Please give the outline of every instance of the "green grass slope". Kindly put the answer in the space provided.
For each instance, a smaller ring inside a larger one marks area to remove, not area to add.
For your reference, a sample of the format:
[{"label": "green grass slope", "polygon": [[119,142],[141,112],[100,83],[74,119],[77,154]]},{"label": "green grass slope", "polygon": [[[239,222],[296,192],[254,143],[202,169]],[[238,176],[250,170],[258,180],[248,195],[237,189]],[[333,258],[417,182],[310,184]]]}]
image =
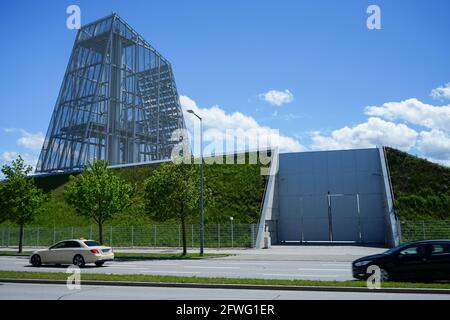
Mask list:
[{"label": "green grass slope", "polygon": [[446,220],[450,219],[450,168],[430,162],[401,151],[391,148],[387,148],[386,150],[395,199],[395,204],[397,212],[401,220]]},{"label": "green grass slope", "polygon": [[[397,211],[401,220],[450,220],[450,168],[438,165],[392,148],[386,149]],[[261,164],[215,164],[204,166],[205,183],[212,191],[215,201],[208,206],[205,212],[206,223],[228,223],[230,215],[234,217],[236,223],[257,223],[265,185],[266,177],[260,175]],[[49,200],[45,207],[45,212],[38,216],[33,225],[44,227],[88,226],[93,222],[79,216],[75,212],[64,200],[63,191],[69,180],[69,173],[50,176],[36,177],[35,184],[49,194]],[[158,165],[140,165],[136,166],[112,169],[116,174],[127,181],[136,185],[137,193],[131,207],[114,218],[109,224],[113,226],[137,226],[153,223],[146,214],[142,204],[144,180],[151,175]]]},{"label": "green grass slope", "polygon": [[[211,190],[214,196],[214,201],[205,209],[205,223],[224,223],[229,222],[229,217],[233,215],[235,223],[256,223],[258,220],[262,197],[265,187],[266,177],[260,174],[261,164],[213,164],[204,166],[204,175],[205,183]],[[63,191],[69,180],[69,174],[61,174],[51,176],[35,177],[35,184],[49,194],[50,198],[43,213],[38,216],[33,224],[45,227],[54,227],[85,226],[93,224],[88,219],[78,216],[72,208],[65,203]],[[118,176],[131,183],[136,185],[136,194],[132,206],[114,218],[109,224],[113,226],[135,226],[152,223],[151,219],[147,216],[141,200],[143,196],[143,183],[159,165],[140,165],[136,166],[112,169]]]}]

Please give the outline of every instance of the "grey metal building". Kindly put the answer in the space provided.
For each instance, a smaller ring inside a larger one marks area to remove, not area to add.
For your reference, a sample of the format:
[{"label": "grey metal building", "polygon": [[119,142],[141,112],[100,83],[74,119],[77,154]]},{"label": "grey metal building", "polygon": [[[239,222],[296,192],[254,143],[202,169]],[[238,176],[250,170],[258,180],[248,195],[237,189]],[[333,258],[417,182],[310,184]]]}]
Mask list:
[{"label": "grey metal building", "polygon": [[399,243],[399,226],[394,210],[388,168],[386,163],[384,149],[380,147],[371,149],[286,153],[273,160],[272,165],[278,168],[277,174],[269,177],[259,227],[257,246],[262,248],[264,236],[270,236],[271,242],[276,244],[295,243],[311,243],[315,242],[377,244],[392,246]]},{"label": "grey metal building", "polygon": [[185,126],[172,70],[171,64],[119,16],[113,14],[81,27],[77,34],[68,65],[36,169],[36,173],[73,170],[82,168],[89,160],[98,159],[107,160],[110,165],[116,165],[166,159],[170,158],[172,149],[182,138],[179,133]]}]

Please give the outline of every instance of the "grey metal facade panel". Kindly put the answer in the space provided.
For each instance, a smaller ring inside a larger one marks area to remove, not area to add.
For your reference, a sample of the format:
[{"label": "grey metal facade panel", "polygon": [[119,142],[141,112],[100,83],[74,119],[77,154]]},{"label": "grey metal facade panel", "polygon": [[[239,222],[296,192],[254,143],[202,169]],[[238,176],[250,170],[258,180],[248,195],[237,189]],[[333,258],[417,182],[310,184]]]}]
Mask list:
[{"label": "grey metal facade panel", "polygon": [[349,196],[336,197],[332,197],[330,202],[332,222],[333,234],[333,241],[359,241],[359,222],[360,224],[358,209],[358,203],[356,195],[347,195]]},{"label": "grey metal facade panel", "polygon": [[362,218],[361,221],[362,243],[371,243],[376,244],[385,243],[386,231],[386,225],[384,219],[368,218]]},{"label": "grey metal facade panel", "polygon": [[356,217],[352,218],[338,218],[333,215],[333,241],[350,241],[359,242],[359,230],[358,221]]},{"label": "grey metal facade panel", "polygon": [[[278,182],[279,202],[278,237],[279,241],[328,241],[330,237],[330,223],[329,214],[331,214],[331,224],[333,241],[359,241],[361,236],[363,242],[372,243],[385,243],[385,230],[382,181],[380,159],[377,149],[353,150],[326,151],[280,154]],[[331,194],[329,203],[327,193]]]},{"label": "grey metal facade panel", "polygon": [[300,210],[305,218],[324,218],[328,219],[328,211],[327,198],[322,195],[302,195],[300,203],[302,206],[301,210]]},{"label": "grey metal facade panel", "polygon": [[303,241],[328,241],[329,237],[328,218],[319,218],[313,217],[315,218],[303,218],[303,228],[300,233],[300,236],[297,237],[297,242],[303,235]]}]

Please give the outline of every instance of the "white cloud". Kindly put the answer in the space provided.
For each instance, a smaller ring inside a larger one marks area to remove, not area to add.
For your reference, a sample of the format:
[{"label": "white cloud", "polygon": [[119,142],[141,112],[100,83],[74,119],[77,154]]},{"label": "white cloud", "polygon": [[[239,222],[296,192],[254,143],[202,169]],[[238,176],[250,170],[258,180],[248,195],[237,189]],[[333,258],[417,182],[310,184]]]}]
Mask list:
[{"label": "white cloud", "polygon": [[439,100],[450,99],[450,83],[448,83],[444,86],[443,86],[433,89],[430,94],[432,98]]},{"label": "white cloud", "polygon": [[[8,164],[9,164],[14,160],[16,160],[19,155],[23,158],[25,164],[32,166],[34,172],[34,170],[37,164],[38,158],[37,156],[32,154],[26,153],[20,153],[13,151],[6,151],[1,153],[0,154],[0,169],[3,165]],[[0,178],[4,176],[3,175],[0,171]]]},{"label": "white cloud", "polygon": [[19,132],[22,136],[16,141],[17,145],[18,145],[31,150],[40,150],[42,147],[45,137],[43,133],[41,132],[34,133],[30,133],[23,129],[9,128],[4,131],[8,133],[12,133]]},{"label": "white cloud", "polygon": [[449,134],[441,130],[433,130],[429,131],[424,131],[420,132],[418,143],[418,148],[425,156],[441,161],[449,161],[450,157],[450,138]]},{"label": "white cloud", "polygon": [[280,106],[291,102],[295,99],[293,95],[290,91],[286,89],[287,90],[281,91],[275,90],[271,90],[265,93],[260,94],[259,97],[263,100],[275,106]]},{"label": "white cloud", "polygon": [[366,114],[370,116],[377,116],[391,121],[396,120],[403,120],[415,125],[420,125],[432,129],[436,129],[449,130],[450,126],[450,105],[444,106],[435,106],[424,103],[414,98],[399,102],[391,102],[385,103],[381,106],[370,106],[366,108]]},{"label": "white cloud", "polygon": [[317,150],[343,149],[362,148],[372,147],[380,144],[394,147],[406,151],[410,149],[415,145],[418,134],[416,131],[403,124],[392,123],[379,118],[371,117],[365,122],[352,127],[345,127],[332,131],[330,135],[324,135],[319,132],[313,132],[311,136],[312,142],[311,148]]},{"label": "white cloud", "polygon": [[0,162],[6,163],[11,162],[17,158],[18,157],[18,153],[17,152],[13,152],[5,151],[7,152],[0,153]]},{"label": "white cloud", "polygon": [[190,109],[203,118],[204,132],[204,141],[210,142],[234,139],[227,135],[226,131],[230,130],[241,133],[238,135],[247,137],[247,142],[245,146],[236,142],[235,150],[243,150],[246,146],[251,148],[257,144],[256,138],[259,137],[259,146],[262,147],[261,142],[265,140],[270,135],[274,144],[278,146],[281,152],[292,152],[301,151],[305,149],[298,141],[291,137],[285,136],[278,133],[273,133],[272,129],[268,127],[260,125],[255,119],[240,112],[227,113],[217,105],[209,108],[200,108],[194,100],[186,96],[180,96],[180,102],[182,106],[187,127],[189,130],[198,124],[198,120],[193,115],[185,112]]}]

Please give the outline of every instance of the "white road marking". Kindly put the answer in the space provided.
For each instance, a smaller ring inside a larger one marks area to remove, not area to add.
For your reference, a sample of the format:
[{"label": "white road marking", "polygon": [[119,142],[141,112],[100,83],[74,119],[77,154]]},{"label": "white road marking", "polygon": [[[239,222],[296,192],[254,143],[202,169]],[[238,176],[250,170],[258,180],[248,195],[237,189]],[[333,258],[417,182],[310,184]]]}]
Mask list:
[{"label": "white road marking", "polygon": [[317,268],[299,268],[296,270],[303,271],[332,271],[345,272],[349,272],[352,270],[348,269],[339,269],[325,268],[321,269]]},{"label": "white road marking", "polygon": [[141,271],[144,273],[172,273],[177,274],[175,273],[186,274],[198,274],[201,272],[193,272],[195,271],[190,272],[186,271],[168,271],[164,270],[166,271],[150,270],[152,271],[147,270],[145,271]]},{"label": "white road marking", "polygon": [[177,264],[147,264],[143,265],[125,266],[119,265],[113,264],[115,265],[106,265],[106,267],[118,268],[129,269],[139,268],[148,267],[152,267],[156,266],[160,267],[171,266],[177,266]]},{"label": "white road marking", "polygon": [[241,269],[241,267],[230,267],[214,266],[182,266],[185,268],[198,268],[209,269],[207,268],[214,269]]},{"label": "white road marking", "polygon": [[351,262],[343,262],[341,263],[321,263],[318,265],[325,266],[350,266],[351,264]]},{"label": "white road marking", "polygon": [[[270,262],[247,262],[249,263],[243,262],[220,262],[220,264],[228,264],[245,265],[264,265]],[[271,261],[270,263],[272,263]]]},{"label": "white road marking", "polygon": [[317,275],[299,274],[262,274],[265,276],[278,276],[295,277],[316,277],[320,278],[321,277],[325,277],[336,278],[336,275],[321,275],[323,274]]}]

